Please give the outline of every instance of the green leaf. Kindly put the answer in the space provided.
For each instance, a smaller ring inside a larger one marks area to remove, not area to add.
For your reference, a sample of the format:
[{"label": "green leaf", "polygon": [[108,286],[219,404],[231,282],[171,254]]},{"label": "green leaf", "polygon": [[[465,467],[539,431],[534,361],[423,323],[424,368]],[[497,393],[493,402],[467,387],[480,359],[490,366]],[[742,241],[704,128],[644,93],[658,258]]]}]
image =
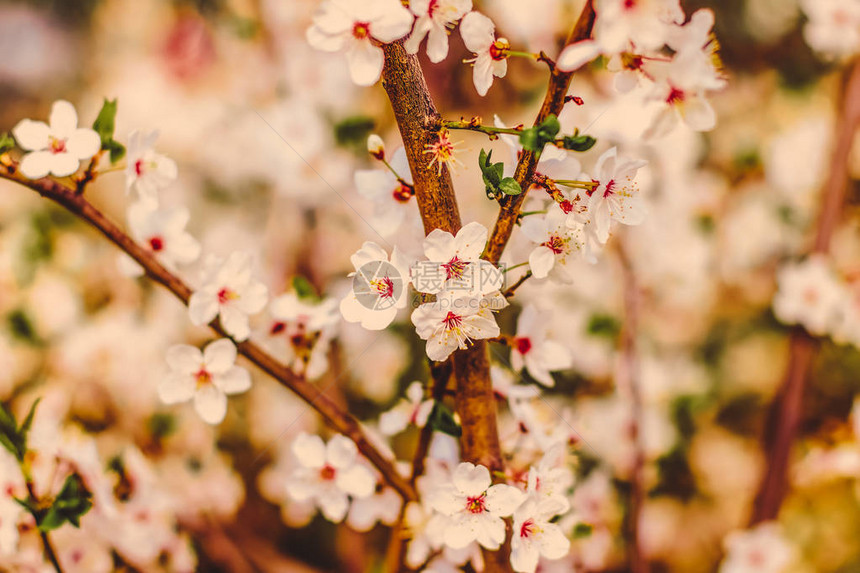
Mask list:
[{"label": "green leaf", "polygon": [[14,416],[4,405],[0,404],[0,444],[16,457],[19,462],[23,460],[27,450],[26,443],[27,437],[39,399],[33,403],[20,428]]},{"label": "green leaf", "polygon": [[462,429],[456,420],[453,412],[443,402],[435,402],[428,421],[432,429],[455,437],[460,437],[462,433]]},{"label": "green leaf", "polygon": [[573,538],[578,539],[590,536],[593,530],[593,526],[589,524],[585,523],[577,523],[573,531]]},{"label": "green leaf", "polygon": [[319,296],[314,286],[303,276],[295,276],[292,280],[292,285],[297,295],[301,299],[307,299],[318,300]]},{"label": "green leaf", "polygon": [[57,528],[68,522],[79,528],[81,517],[88,512],[92,505],[92,494],[86,489],[81,478],[76,474],[71,474],[66,479],[61,490],[49,508],[39,521],[39,531],[49,531]]},{"label": "green leaf", "polygon": [[0,134],[0,154],[4,153],[10,149],[15,148],[15,140],[8,133],[4,132]]},{"label": "green leaf", "polygon": [[27,435],[32,425],[36,407],[37,407],[41,399],[41,397],[35,400],[31,406],[26,416],[19,429],[19,432],[23,439],[26,444]]},{"label": "green leaf", "polygon": [[522,193],[522,189],[518,182],[512,177],[509,177],[502,179],[499,185],[499,189],[506,195],[518,195]]},{"label": "green leaf", "polygon": [[538,134],[540,138],[544,140],[544,144],[550,141],[555,139],[559,132],[561,127],[559,120],[554,114],[550,114],[538,127]]},{"label": "green leaf", "polygon": [[541,152],[546,144],[554,141],[560,130],[560,123],[555,115],[551,115],[538,125],[528,129],[524,130],[520,133],[519,140],[524,149],[537,153]]},{"label": "green leaf", "polygon": [[594,137],[587,135],[575,135],[571,136],[563,137],[563,147],[568,150],[582,152],[587,151],[593,147],[596,143],[596,139]]},{"label": "green leaf", "polygon": [[543,146],[539,145],[538,130],[535,126],[531,128],[525,129],[520,133],[519,138],[520,143],[525,150],[536,152],[541,150]]},{"label": "green leaf", "polygon": [[615,340],[621,332],[621,323],[614,317],[607,314],[598,313],[591,316],[587,326],[587,332],[593,336],[609,338]]},{"label": "green leaf", "polygon": [[122,159],[125,155],[125,147],[120,143],[114,140],[115,122],[118,104],[116,99],[112,100],[105,99],[102,108],[93,124],[93,129],[99,134],[101,141],[101,149],[109,152],[110,159],[111,163],[115,163]]},{"label": "green leaf", "polygon": [[108,145],[113,139],[115,124],[115,118],[117,111],[118,104],[116,99],[112,100],[105,99],[102,107],[96,119],[93,124],[93,128],[99,135],[101,139],[103,149],[108,149]]},{"label": "green leaf", "polygon": [[373,117],[360,115],[347,118],[335,124],[334,129],[335,139],[338,145],[345,147],[355,146],[364,148],[367,138],[375,128],[375,121]]}]

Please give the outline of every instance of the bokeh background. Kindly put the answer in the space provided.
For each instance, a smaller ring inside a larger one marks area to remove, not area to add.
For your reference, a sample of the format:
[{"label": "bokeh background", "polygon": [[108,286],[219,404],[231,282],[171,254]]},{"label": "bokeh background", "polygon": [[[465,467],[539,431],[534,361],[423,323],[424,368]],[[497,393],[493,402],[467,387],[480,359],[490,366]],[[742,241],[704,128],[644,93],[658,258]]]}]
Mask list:
[{"label": "bokeh background", "polygon": [[[839,128],[837,97],[844,67],[817,56],[803,39],[804,18],[795,0],[683,1],[686,12],[711,7],[729,85],[713,98],[719,126],[705,135],[680,129],[651,144],[639,137],[653,115],[636,98],[615,95],[610,75],[596,66],[575,76],[573,91],[585,105],[568,105],[561,118],[566,133],[576,126],[598,138],[599,146],[581,158],[589,166],[611,141],[650,159],[641,184],[649,200],[649,217],[642,226],[624,230],[623,240],[642,298],[638,327],[646,450],[643,544],[655,571],[713,571],[725,554],[725,535],[745,527],[765,462],[761,444],[768,406],[786,371],[790,328],[776,320],[771,306],[779,264],[808,251],[835,131]],[[189,407],[160,405],[155,388],[167,369],[162,356],[171,343],[207,341],[208,331],[191,327],[183,306],[156,286],[121,275],[113,246],[26,188],[0,182],[0,399],[19,413],[41,395],[36,428],[80,442],[120,502],[118,517],[86,517],[80,530],[65,528],[55,538],[70,571],[376,571],[384,557],[388,528],[379,525],[367,534],[330,523],[286,499],[289,439],[301,431],[318,431],[320,423],[298,400],[257,371],[250,392],[232,399],[226,422],[207,427]],[[191,207],[190,230],[210,253],[250,250],[272,294],[288,291],[293,277],[302,275],[323,295],[337,297],[348,290],[349,255],[375,235],[355,212],[368,217],[373,207],[355,190],[353,171],[371,166],[364,146],[368,133],[380,133],[392,150],[400,144],[382,87],[354,87],[341,56],[315,52],[303,38],[317,3],[309,0],[32,0],[0,3],[0,131],[8,131],[22,118],[45,118],[57,98],[75,103],[83,125],[95,119],[104,98],[118,98],[117,139],[136,129],[160,130],[159,150],[177,160],[180,179],[162,195],[165,204]],[[574,285],[525,283],[516,299],[553,309],[553,329],[572,350],[575,365],[545,394],[582,440],[574,507],[594,529],[576,541],[564,570],[624,571],[624,527],[632,459],[628,405],[614,387],[624,310],[624,271],[611,248],[596,265],[578,263]],[[790,571],[860,572],[860,445],[851,410],[860,385],[860,352],[825,337],[815,360],[789,475],[792,489],[778,518],[784,537],[796,552]],[[328,353],[330,368],[317,382],[359,416],[370,421],[394,404],[410,382],[427,377],[423,348],[405,317],[381,335],[342,323]],[[452,53],[441,65],[423,61],[432,93],[445,118],[498,115],[509,125],[531,122],[545,90],[546,68],[517,58],[484,99],[475,94],[459,34],[452,34]],[[517,49],[556,53],[583,4],[576,0],[475,0]],[[497,207],[485,197],[476,158],[480,148],[505,149],[478,134],[456,134],[462,167],[454,175],[464,216],[491,226]],[[847,203],[832,243],[832,263],[848,278],[860,271],[857,208],[860,177],[860,145],[855,145]],[[128,201],[120,172],[101,175],[88,191],[91,200],[120,222]],[[0,568],[19,572],[38,560],[39,541],[22,529],[19,544],[0,556]],[[395,237],[403,248],[420,254],[421,227],[414,204],[412,216]],[[528,257],[528,243],[515,239],[504,259],[511,265]],[[394,441],[395,451],[409,452],[416,436],[410,432]],[[518,305],[501,322],[512,329]]]}]

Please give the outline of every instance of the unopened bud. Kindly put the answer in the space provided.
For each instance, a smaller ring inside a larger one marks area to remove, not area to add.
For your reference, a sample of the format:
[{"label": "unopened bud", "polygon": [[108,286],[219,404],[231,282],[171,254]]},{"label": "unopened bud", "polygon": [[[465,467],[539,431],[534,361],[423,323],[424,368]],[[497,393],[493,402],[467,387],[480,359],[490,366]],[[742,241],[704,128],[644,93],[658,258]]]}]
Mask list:
[{"label": "unopened bud", "polygon": [[385,157],[384,141],[376,134],[372,134],[368,137],[367,144],[368,152],[376,159],[382,161]]}]

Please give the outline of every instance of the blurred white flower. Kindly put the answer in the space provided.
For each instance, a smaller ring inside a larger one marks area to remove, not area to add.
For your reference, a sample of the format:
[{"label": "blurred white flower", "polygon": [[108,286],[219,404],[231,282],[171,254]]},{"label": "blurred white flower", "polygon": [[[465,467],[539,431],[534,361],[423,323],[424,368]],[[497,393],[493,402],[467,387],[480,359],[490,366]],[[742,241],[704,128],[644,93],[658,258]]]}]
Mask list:
[{"label": "blurred white flower", "polygon": [[826,259],[820,255],[814,255],[801,262],[786,264],[777,274],[778,290],[773,299],[773,309],[776,316],[781,322],[788,324],[801,324],[811,333],[819,336],[829,333],[840,321],[843,306],[848,297],[846,290]]},{"label": "blurred white flower", "polygon": [[568,506],[563,505],[555,498],[528,498],[513,514],[513,532],[511,540],[511,561],[514,571],[521,573],[534,573],[541,557],[552,560],[563,558],[570,551],[570,542],[563,533],[559,525],[550,522],[555,516],[566,511]]},{"label": "blurred white flower", "polygon": [[401,432],[411,424],[421,428],[426,424],[434,405],[434,399],[424,399],[424,387],[421,382],[415,381],[406,389],[406,397],[402,399],[391,409],[381,414],[379,418],[379,429],[383,434],[391,436]]},{"label": "blurred white flower", "polygon": [[448,55],[448,28],[454,26],[456,22],[472,10],[472,0],[410,0],[410,8],[417,17],[411,34],[404,45],[407,51],[413,54],[417,53],[423,39],[428,36],[427,47],[427,55],[431,62],[436,63],[443,61]]},{"label": "blurred white flower", "polygon": [[835,58],[849,57],[860,52],[860,3],[855,0],[801,0],[800,5],[808,20],[803,31],[806,42],[816,51],[828,57]]},{"label": "blurred white flower", "polygon": [[444,530],[444,543],[454,549],[463,548],[475,541],[487,549],[497,550],[505,538],[505,525],[502,518],[510,515],[524,502],[525,494],[515,487],[503,484],[492,485],[489,470],[484,466],[464,462],[458,465],[452,475],[451,482],[442,484],[429,493],[429,502],[432,508],[450,519]]},{"label": "blurred white flower", "polygon": [[550,322],[548,313],[540,312],[534,305],[527,305],[519,316],[517,324],[517,331],[511,346],[511,364],[515,371],[519,371],[525,368],[533,378],[545,386],[552,387],[556,384],[550,372],[570,368],[572,362],[569,349],[557,342],[548,339]]},{"label": "blurred white flower", "polygon": [[29,152],[23,157],[19,166],[20,172],[29,179],[38,179],[50,174],[60,177],[71,175],[77,171],[81,160],[92,158],[99,150],[102,144],[99,135],[90,128],[77,128],[78,118],[75,109],[68,101],[58,100],[53,104],[48,125],[43,122],[26,119],[22,120],[13,128],[12,133],[20,147]]},{"label": "blurred white flower", "polygon": [[366,498],[373,494],[376,482],[370,470],[360,463],[356,446],[351,440],[341,435],[336,435],[326,445],[319,436],[303,433],[295,438],[291,448],[298,465],[286,482],[286,492],[293,500],[301,502],[312,500],[327,519],[333,522],[343,521],[349,507],[349,496],[356,498]]},{"label": "blurred white flower", "polygon": [[203,352],[194,346],[186,345],[175,345],[168,349],[166,358],[171,371],[158,387],[159,398],[166,404],[175,404],[193,399],[195,409],[202,419],[209,424],[218,424],[223,420],[227,409],[227,395],[239,394],[248,390],[252,386],[249,371],[235,365],[237,354],[236,345],[228,339],[220,339],[207,345]]},{"label": "blurred white flower", "polygon": [[724,544],[727,554],[719,569],[719,573],[784,573],[796,559],[796,553],[793,548],[782,535],[778,524],[774,522],[765,522],[751,529],[731,532],[725,539]]},{"label": "blurred white flower", "polygon": [[268,291],[265,285],[255,280],[252,275],[252,261],[249,254],[235,251],[224,261],[217,257],[211,257],[206,261],[203,285],[192,294],[189,301],[189,312],[192,323],[199,326],[207,324],[220,315],[220,321],[226,333],[238,341],[246,340],[250,333],[249,316],[262,310],[267,301]]},{"label": "blurred white flower", "polygon": [[494,76],[501,78],[505,76],[507,71],[507,57],[510,46],[508,41],[503,38],[495,39],[495,26],[489,18],[478,12],[469,12],[462,20],[460,24],[460,32],[467,49],[474,53],[475,57],[471,61],[473,68],[473,82],[479,95],[485,96],[492,84]]},{"label": "blurred white flower", "polygon": [[355,187],[361,195],[373,202],[374,208],[373,214],[369,221],[374,230],[386,237],[391,235],[397,231],[405,217],[412,198],[415,194],[412,177],[404,148],[400,147],[394,152],[390,161],[390,165],[394,172],[388,168],[380,169],[356,170],[354,177]]},{"label": "blurred white flower", "polygon": [[335,336],[334,327],[339,321],[336,300],[329,298],[317,301],[300,298],[294,293],[286,293],[272,300],[269,306],[269,313],[272,319],[264,332],[267,347],[295,373],[312,380],[323,374],[328,368],[327,356],[331,340]]},{"label": "blurred white flower", "polygon": [[362,532],[370,531],[378,522],[388,526],[393,526],[398,520],[403,499],[393,488],[383,486],[378,483],[376,492],[369,496],[354,499],[350,507],[346,522],[352,529]]},{"label": "blurred white flower", "polygon": [[[128,207],[127,214],[130,234],[138,244],[148,251],[170,270],[178,266],[193,263],[200,256],[201,248],[197,240],[185,230],[190,214],[186,207],[164,208],[156,208],[147,203],[137,202]],[[143,268],[127,255],[122,255],[120,259],[120,271],[129,276],[140,276],[144,273]]]},{"label": "blurred white flower", "polygon": [[171,159],[154,151],[154,145],[159,135],[158,130],[147,133],[135,131],[129,135],[126,160],[127,164],[125,171],[126,179],[126,192],[135,191],[141,201],[151,204],[158,204],[158,191],[166,187],[178,177],[178,171],[176,163]]},{"label": "blurred white flower", "polygon": [[383,68],[384,56],[381,48],[373,42],[390,43],[408,34],[414,19],[412,13],[397,0],[365,0],[358,2],[351,0],[328,0],[320,8],[313,20],[313,24],[307,31],[307,40],[315,48],[329,52],[345,51],[352,79],[357,85],[368,86],[374,84],[378,80]]}]

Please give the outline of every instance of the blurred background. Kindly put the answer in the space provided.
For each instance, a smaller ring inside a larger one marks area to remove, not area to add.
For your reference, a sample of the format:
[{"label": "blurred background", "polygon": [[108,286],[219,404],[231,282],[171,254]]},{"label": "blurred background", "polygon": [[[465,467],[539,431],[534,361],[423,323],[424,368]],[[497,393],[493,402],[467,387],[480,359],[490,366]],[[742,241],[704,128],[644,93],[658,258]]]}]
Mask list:
[{"label": "blurred background", "polygon": [[[716,32],[729,85],[711,100],[719,115],[717,129],[704,135],[681,129],[651,144],[640,139],[653,115],[636,96],[616,96],[610,74],[597,65],[576,75],[572,90],[585,104],[567,106],[560,119],[566,134],[576,127],[598,138],[598,146],[580,158],[587,172],[611,143],[650,160],[640,182],[650,206],[647,221],[618,235],[631,264],[626,271],[612,248],[596,264],[576,263],[573,285],[527,282],[517,294],[515,309],[499,320],[510,332],[525,301],[553,310],[551,327],[572,350],[574,364],[545,395],[582,439],[573,508],[592,528],[557,571],[623,571],[632,461],[628,405],[615,389],[626,278],[632,272],[640,290],[638,329],[645,449],[642,545],[655,571],[713,571],[726,554],[725,536],[746,526],[766,461],[761,445],[769,406],[787,370],[791,328],[778,322],[772,308],[779,265],[809,251],[839,118],[838,99],[846,65],[817,55],[804,39],[805,16],[795,0],[682,1],[688,15],[705,6],[716,12]],[[20,414],[40,395],[36,436],[60,436],[80,446],[117,504],[116,515],[88,514],[79,529],[63,528],[54,537],[67,571],[379,571],[390,529],[380,524],[367,533],[327,521],[285,495],[290,439],[302,431],[320,432],[320,421],[287,391],[252,368],[254,387],[231,401],[226,421],[215,428],[204,424],[188,405],[163,406],[156,395],[166,348],[175,343],[204,343],[210,333],[191,326],[183,306],[156,285],[120,274],[115,249],[80,222],[23,187],[0,184],[0,399]],[[401,145],[382,88],[353,86],[343,56],[313,51],[304,39],[317,3],[309,0],[0,0],[0,133],[24,118],[45,119],[58,98],[74,103],[83,126],[92,124],[105,98],[118,100],[116,139],[124,142],[133,129],[160,130],[158,149],[178,162],[180,179],[161,195],[164,204],[190,207],[189,229],[208,253],[253,252],[259,273],[274,296],[290,290],[294,276],[304,277],[321,295],[339,298],[348,289],[349,255],[377,235],[355,213],[370,218],[374,205],[355,190],[353,172],[372,167],[365,145],[368,134],[379,133],[391,150]],[[796,552],[788,571],[860,572],[860,445],[851,406],[860,387],[860,352],[824,336],[813,362],[788,476],[792,487],[779,515],[782,541]],[[317,382],[369,424],[398,401],[410,381],[427,379],[423,347],[405,315],[381,335],[341,322],[324,351],[329,367]],[[546,67],[516,58],[484,99],[476,96],[460,35],[451,34],[451,55],[440,65],[423,60],[431,91],[444,118],[498,115],[507,125],[531,123],[545,91]],[[515,49],[556,54],[584,3],[577,0],[475,0],[475,7],[490,16]],[[476,156],[482,146],[508,158],[504,145],[473,133],[456,134],[461,166],[454,177],[463,218],[492,226],[497,208],[485,195]],[[846,204],[833,237],[830,259],[858,299],[860,145],[854,145]],[[39,540],[14,518],[15,503],[0,501],[0,569],[39,572]],[[88,190],[90,199],[117,221],[126,220],[123,173],[102,174]],[[395,237],[402,249],[420,255],[421,228],[415,204]],[[514,265],[528,257],[529,243],[518,236],[502,260]],[[406,460],[417,436],[410,430],[391,444]],[[15,466],[0,469],[0,479],[14,482]],[[271,319],[261,315],[253,326],[264,334]]]}]

